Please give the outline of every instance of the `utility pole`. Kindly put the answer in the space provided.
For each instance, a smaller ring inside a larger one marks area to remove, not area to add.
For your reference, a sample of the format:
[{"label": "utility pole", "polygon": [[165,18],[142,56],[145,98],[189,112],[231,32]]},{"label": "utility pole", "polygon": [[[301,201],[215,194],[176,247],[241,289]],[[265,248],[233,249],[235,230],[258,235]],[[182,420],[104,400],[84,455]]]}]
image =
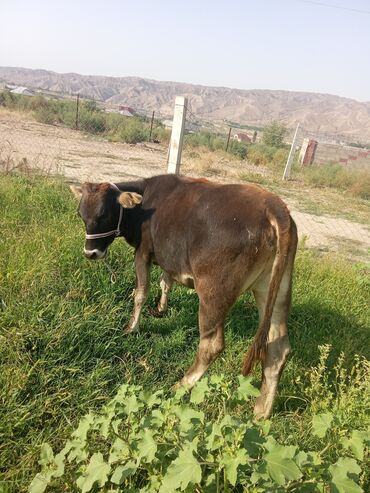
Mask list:
[{"label": "utility pole", "polygon": [[300,124],[298,123],[295,131],[293,139],[288,157],[283,175],[283,180],[285,180],[289,178],[293,159],[295,150],[298,133]]},{"label": "utility pole", "polygon": [[171,138],[169,147],[168,168],[168,173],[173,173],[178,174],[180,169],[181,157],[185,127],[186,112],[187,102],[187,98],[181,96],[177,96],[175,100],[175,104],[173,121],[172,128]]}]

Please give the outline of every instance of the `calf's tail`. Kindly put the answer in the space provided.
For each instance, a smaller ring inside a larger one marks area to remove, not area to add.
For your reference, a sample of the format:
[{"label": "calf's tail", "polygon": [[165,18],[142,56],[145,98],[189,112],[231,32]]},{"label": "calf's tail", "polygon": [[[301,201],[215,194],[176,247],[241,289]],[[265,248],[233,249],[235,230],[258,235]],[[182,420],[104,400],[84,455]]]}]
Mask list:
[{"label": "calf's tail", "polygon": [[245,376],[251,373],[257,363],[265,361],[267,351],[268,337],[273,310],[281,282],[287,263],[290,241],[291,218],[289,212],[286,208],[282,210],[275,211],[267,209],[267,218],[275,231],[277,239],[277,248],[275,258],[273,263],[266,302],[262,319],[259,324],[255,339],[245,355],[243,365],[242,372]]}]

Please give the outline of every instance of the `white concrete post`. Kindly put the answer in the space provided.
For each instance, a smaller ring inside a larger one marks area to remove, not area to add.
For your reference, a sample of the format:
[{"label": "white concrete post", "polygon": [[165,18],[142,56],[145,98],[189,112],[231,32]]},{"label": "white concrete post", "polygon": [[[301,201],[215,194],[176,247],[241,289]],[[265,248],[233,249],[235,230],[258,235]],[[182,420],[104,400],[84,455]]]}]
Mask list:
[{"label": "white concrete post", "polygon": [[181,96],[177,96],[175,100],[175,104],[173,121],[171,137],[169,148],[168,167],[168,173],[173,173],[178,174],[180,169],[181,157],[185,127],[186,111],[187,102],[187,98]]},{"label": "white concrete post", "polygon": [[302,144],[301,149],[299,155],[299,164],[302,166],[310,140],[309,138],[304,138]]},{"label": "white concrete post", "polygon": [[298,133],[299,128],[300,124],[298,123],[295,131],[293,139],[288,157],[285,168],[283,176],[283,180],[289,179],[293,159],[295,150]]}]

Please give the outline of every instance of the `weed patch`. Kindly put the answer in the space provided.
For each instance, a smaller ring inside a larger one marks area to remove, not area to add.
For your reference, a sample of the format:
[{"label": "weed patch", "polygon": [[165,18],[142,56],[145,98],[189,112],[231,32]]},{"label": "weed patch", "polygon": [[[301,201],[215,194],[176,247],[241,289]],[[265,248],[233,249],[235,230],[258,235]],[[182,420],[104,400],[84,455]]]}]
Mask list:
[{"label": "weed patch", "polygon": [[[157,320],[144,313],[140,334],[127,337],[122,336],[122,328],[130,317],[133,301],[131,296],[135,281],[132,250],[121,241],[115,240],[106,261],[93,263],[83,258],[84,231],[76,212],[76,205],[64,181],[37,176],[16,176],[0,175],[0,394],[0,483],[5,492],[24,492],[40,468],[38,463],[41,444],[47,441],[55,452],[61,450],[81,418],[89,412],[96,413],[114,396],[122,384],[139,385],[150,392],[163,390],[163,402],[173,395],[171,389],[191,363],[198,344],[198,300],[194,292],[178,286],[170,293],[168,316]],[[344,427],[329,428],[325,440],[329,446],[325,460],[334,465],[344,452],[339,438],[351,439],[353,430],[364,431],[370,426],[365,401],[368,378],[365,359],[369,359],[368,328],[370,324],[369,303],[370,281],[366,271],[332,257],[320,257],[302,248],[297,256],[289,331],[293,352],[284,371],[271,425],[272,437],[283,446],[298,445],[303,451],[320,450],[323,440],[310,434],[314,415],[331,413],[340,416]],[[226,350],[209,371],[210,379],[224,373],[227,384],[234,385],[241,366],[242,356],[256,331],[258,316],[252,296],[248,294],[241,297],[231,311],[225,328]],[[154,306],[159,294],[159,268],[153,268],[151,289],[148,304]],[[204,412],[215,418],[219,410],[216,400],[210,399]],[[361,471],[357,481],[365,492],[369,485],[367,475]],[[238,419],[247,419],[252,406],[247,403],[238,415]],[[318,346],[331,345],[324,362]],[[346,457],[357,460],[350,447],[345,451]],[[258,372],[251,383],[259,386]]]}]

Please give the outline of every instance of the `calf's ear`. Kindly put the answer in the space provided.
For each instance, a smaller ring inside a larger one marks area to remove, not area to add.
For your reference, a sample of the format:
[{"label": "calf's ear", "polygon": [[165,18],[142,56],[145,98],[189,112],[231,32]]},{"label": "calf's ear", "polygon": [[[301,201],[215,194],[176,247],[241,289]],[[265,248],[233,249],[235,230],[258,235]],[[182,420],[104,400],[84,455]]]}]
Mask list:
[{"label": "calf's ear", "polygon": [[80,199],[82,195],[82,187],[78,186],[71,185],[70,188],[70,189],[74,195],[77,199]]},{"label": "calf's ear", "polygon": [[125,208],[132,208],[141,203],[142,201],[142,197],[140,194],[133,192],[123,192],[118,196],[118,201],[121,206]]}]

